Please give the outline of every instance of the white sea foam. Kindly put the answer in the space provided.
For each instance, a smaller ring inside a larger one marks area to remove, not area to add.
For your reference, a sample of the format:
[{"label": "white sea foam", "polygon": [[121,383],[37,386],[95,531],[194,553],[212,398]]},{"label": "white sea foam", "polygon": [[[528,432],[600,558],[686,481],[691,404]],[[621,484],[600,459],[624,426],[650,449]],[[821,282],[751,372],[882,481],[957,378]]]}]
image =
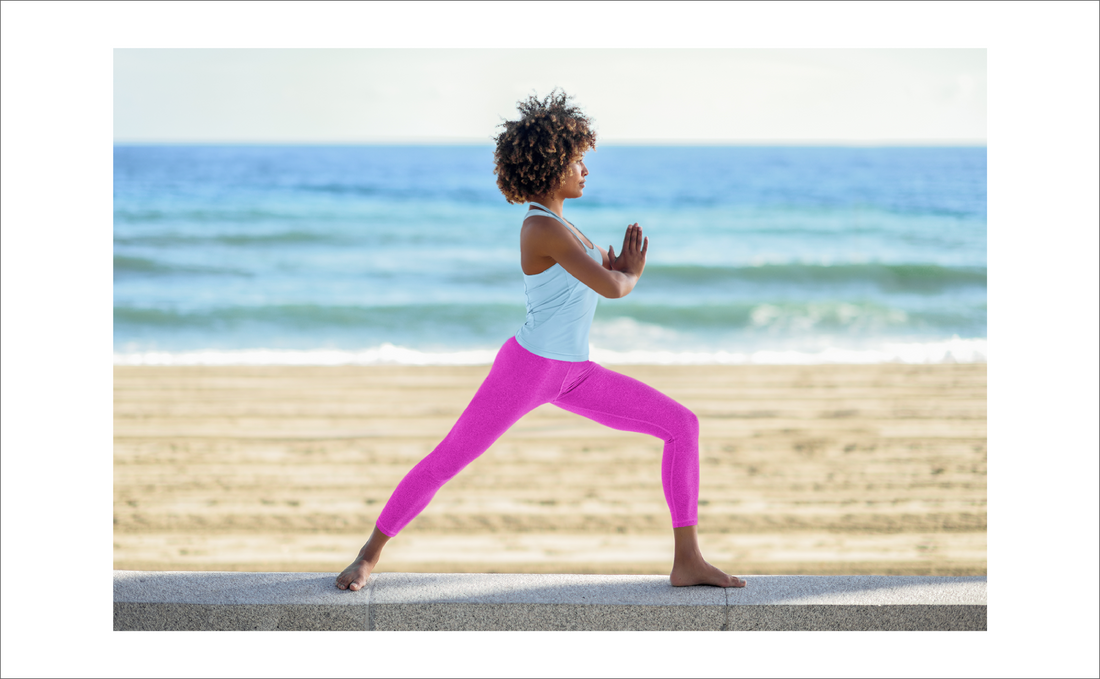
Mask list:
[{"label": "white sea foam", "polygon": [[175,352],[153,351],[114,354],[114,365],[308,365],[312,366],[343,365],[475,365],[491,364],[497,350],[474,350],[450,352],[425,352],[385,343],[378,347],[355,351],[331,349],[291,350],[268,349],[264,348],[233,350],[204,350]]},{"label": "white sea foam", "polygon": [[831,347],[816,351],[780,350],[760,350],[744,352],[701,352],[633,351],[620,352],[591,348],[591,359],[597,362],[611,364],[636,364],[681,365],[703,364],[720,365],[763,364],[782,365],[903,363],[912,364],[953,363],[985,363],[987,354],[987,339],[962,339],[955,337],[944,341],[919,343],[884,343],[875,348],[855,349]]},{"label": "white sea foam", "polygon": [[[593,361],[610,364],[683,365],[795,364],[799,365],[899,363],[918,364],[945,363],[984,363],[987,359],[987,339],[953,339],[920,343],[885,343],[873,348],[852,349],[832,347],[814,351],[781,350],[680,352],[653,350],[616,351],[592,346],[589,356]],[[489,365],[496,354],[496,348],[448,352],[427,352],[388,344],[357,351],[329,349],[298,350],[256,349],[230,350],[206,350],[175,352],[155,351],[114,353],[114,365],[151,365],[174,366],[201,365],[292,365],[315,366],[338,365]]]}]

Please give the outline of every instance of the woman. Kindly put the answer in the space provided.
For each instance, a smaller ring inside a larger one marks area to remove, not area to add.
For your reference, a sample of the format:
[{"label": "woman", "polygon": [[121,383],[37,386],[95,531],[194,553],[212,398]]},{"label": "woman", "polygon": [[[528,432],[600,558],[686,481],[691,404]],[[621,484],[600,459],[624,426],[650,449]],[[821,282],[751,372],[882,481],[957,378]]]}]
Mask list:
[{"label": "woman", "polygon": [[439,488],[490,447],[510,426],[534,408],[547,402],[617,429],[655,435],[663,440],[662,480],[673,523],[675,554],[670,580],[673,586],[705,585],[743,587],[744,582],[707,563],[701,555],[696,534],[699,477],[698,422],[693,413],[670,398],[632,378],[610,371],[588,360],[588,336],[598,297],[621,298],[633,289],[644,269],[648,240],[637,223],[628,226],[620,253],[599,248],[562,217],[564,200],[582,197],[588,172],[583,162],[584,153],[596,145],[589,121],[562,93],[556,91],[541,101],[533,96],[520,103],[521,120],[504,122],[495,153],[497,183],[508,202],[531,205],[520,230],[521,263],[527,298],[526,324],[500,350],[486,379],[445,439],[403,478],[378,518],[375,529],[357,557],[337,578],[337,588],[359,590],[378,562],[383,546],[425,508]]}]

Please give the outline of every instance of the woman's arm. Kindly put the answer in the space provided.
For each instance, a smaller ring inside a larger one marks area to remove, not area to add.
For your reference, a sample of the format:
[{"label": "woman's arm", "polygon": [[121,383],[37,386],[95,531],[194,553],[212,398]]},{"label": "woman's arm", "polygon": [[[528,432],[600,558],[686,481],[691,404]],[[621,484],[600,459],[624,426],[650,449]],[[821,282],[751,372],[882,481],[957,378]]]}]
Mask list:
[{"label": "woman's arm", "polygon": [[644,268],[649,239],[643,237],[641,227],[636,224],[627,227],[621,252],[616,256],[612,246],[607,253],[600,249],[603,256],[603,266],[592,259],[573,233],[566,227],[550,217],[531,217],[527,221],[521,234],[521,250],[533,259],[548,262],[548,267],[556,262],[576,278],[602,296],[610,298],[621,298],[633,289]]}]

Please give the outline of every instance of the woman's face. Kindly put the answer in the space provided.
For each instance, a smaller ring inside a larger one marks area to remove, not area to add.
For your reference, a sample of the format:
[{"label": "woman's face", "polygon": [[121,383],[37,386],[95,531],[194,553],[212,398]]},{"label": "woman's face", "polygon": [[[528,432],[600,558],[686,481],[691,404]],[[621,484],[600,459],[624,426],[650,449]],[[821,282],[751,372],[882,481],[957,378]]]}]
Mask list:
[{"label": "woman's face", "polygon": [[570,164],[567,168],[566,174],[561,187],[557,193],[560,198],[578,198],[582,196],[588,170],[584,164],[582,156]]}]

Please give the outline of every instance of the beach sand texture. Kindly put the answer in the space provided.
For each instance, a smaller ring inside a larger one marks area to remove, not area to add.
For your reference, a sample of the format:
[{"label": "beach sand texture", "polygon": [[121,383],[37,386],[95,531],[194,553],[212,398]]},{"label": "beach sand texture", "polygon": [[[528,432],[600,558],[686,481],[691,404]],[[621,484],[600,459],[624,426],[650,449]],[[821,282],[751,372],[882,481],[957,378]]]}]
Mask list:
[{"label": "beach sand texture", "polygon": [[[114,567],[138,570],[338,571],[354,557],[397,482],[446,434],[488,371],[489,366],[197,367],[114,367]],[[984,575],[986,571],[986,368],[985,364],[784,366],[609,366],[652,385],[694,410],[701,422],[700,542],[709,561],[736,574],[853,574]],[[661,441],[651,437],[609,429],[550,406],[532,411],[436,496],[431,505],[387,546],[378,572],[667,573],[672,566],[671,524],[660,480]]]}]

